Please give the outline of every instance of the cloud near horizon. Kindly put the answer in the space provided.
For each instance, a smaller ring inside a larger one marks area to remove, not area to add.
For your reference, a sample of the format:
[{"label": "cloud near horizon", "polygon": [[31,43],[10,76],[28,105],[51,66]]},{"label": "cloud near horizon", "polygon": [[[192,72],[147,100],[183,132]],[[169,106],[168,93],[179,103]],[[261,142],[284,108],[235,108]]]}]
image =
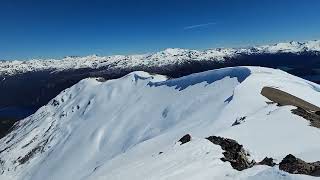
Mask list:
[{"label": "cloud near horizon", "polygon": [[213,22],[209,22],[209,23],[200,24],[187,26],[182,29],[187,30],[198,28],[205,27],[212,25],[215,25],[217,23]]}]

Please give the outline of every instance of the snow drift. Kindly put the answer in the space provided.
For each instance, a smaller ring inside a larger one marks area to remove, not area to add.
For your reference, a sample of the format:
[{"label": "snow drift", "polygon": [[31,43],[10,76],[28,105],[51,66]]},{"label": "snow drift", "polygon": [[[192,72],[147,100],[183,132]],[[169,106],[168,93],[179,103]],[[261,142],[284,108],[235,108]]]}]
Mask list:
[{"label": "snow drift", "polygon": [[320,40],[313,41],[280,43],[271,45],[239,48],[219,48],[204,50],[176,49],[168,49],[153,53],[136,55],[94,56],[78,57],[74,56],[61,59],[43,59],[20,61],[0,61],[0,138],[7,134],[7,130],[12,126],[14,122],[23,119],[32,114],[41,107],[45,105],[63,90],[70,87],[83,79],[91,77],[102,77],[106,79],[114,79],[122,77],[130,72],[139,71],[145,71],[151,73],[166,75],[172,78],[177,78],[195,73],[226,67],[247,66],[260,66],[281,69],[295,75],[314,82],[320,83]]},{"label": "snow drift", "polygon": [[[293,175],[280,171],[278,167],[258,166],[242,171],[234,170],[229,163],[221,161],[222,149],[203,138],[213,135],[217,135],[237,140],[249,151],[252,158],[260,160],[267,156],[275,158],[277,163],[289,153],[305,160],[314,162],[320,159],[320,144],[316,142],[320,139],[320,129],[310,126],[308,121],[301,117],[290,113],[294,106],[278,106],[260,94],[263,87],[274,87],[291,94],[315,105],[320,107],[320,86],[279,70],[256,67],[236,67],[215,70],[194,74],[176,79],[168,79],[164,76],[151,74],[144,72],[133,72],[121,78],[104,82],[95,78],[85,79],[70,88],[65,90],[34,114],[17,123],[11,133],[0,140],[0,179],[30,179],[34,180],[51,179],[197,179],[311,179],[314,177],[302,175]],[[177,142],[186,133],[193,135],[191,141],[180,146]],[[240,119],[239,125],[232,125]]]}]

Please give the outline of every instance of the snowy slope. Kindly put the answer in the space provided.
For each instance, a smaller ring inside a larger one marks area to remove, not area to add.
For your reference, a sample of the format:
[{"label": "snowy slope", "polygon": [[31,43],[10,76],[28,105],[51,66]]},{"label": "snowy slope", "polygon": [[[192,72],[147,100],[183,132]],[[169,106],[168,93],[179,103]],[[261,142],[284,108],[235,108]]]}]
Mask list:
[{"label": "snowy slope", "polygon": [[[266,156],[274,157],[278,161],[290,153],[309,161],[315,161],[320,160],[320,144],[316,143],[320,137],[320,129],[309,126],[309,122],[302,118],[291,113],[292,106],[279,106],[265,103],[269,100],[260,94],[261,89],[265,86],[275,87],[301,98],[320,107],[320,86],[278,70],[256,67],[236,67],[209,71],[169,80],[160,75],[152,75],[145,72],[133,72],[122,78],[103,82],[98,79],[86,79],[62,92],[47,105],[41,108],[33,115],[19,122],[13,131],[0,141],[0,179],[30,179],[34,180],[51,179],[67,180],[72,179],[139,179],[301,179],[313,179],[313,177],[301,175],[293,175],[280,171],[278,167],[258,166],[242,171],[234,170],[229,163],[221,161],[222,149],[203,138],[213,135],[232,138],[244,145],[254,159],[261,160]],[[192,135],[192,141],[181,146],[176,142],[187,133]],[[245,122],[233,127],[235,120],[246,116]]]},{"label": "snowy slope", "polygon": [[259,46],[246,48],[221,48],[211,49],[203,51],[193,50],[174,48],[175,49],[170,48],[163,51],[157,52],[152,54],[132,55],[99,56],[95,55],[83,57],[67,57],[61,60],[51,59],[46,60],[40,59],[41,60],[18,61],[0,61],[0,75],[9,75],[37,71],[62,71],[66,70],[88,68],[92,69],[107,68],[122,68],[122,69],[139,66],[154,67],[183,63],[191,60],[194,61],[215,61],[220,62],[233,57],[243,54],[247,55],[264,53],[268,54],[283,53],[294,53],[296,54],[308,52],[320,52],[320,40],[313,40],[315,41],[299,42],[294,41],[286,43],[280,43],[272,45]]}]

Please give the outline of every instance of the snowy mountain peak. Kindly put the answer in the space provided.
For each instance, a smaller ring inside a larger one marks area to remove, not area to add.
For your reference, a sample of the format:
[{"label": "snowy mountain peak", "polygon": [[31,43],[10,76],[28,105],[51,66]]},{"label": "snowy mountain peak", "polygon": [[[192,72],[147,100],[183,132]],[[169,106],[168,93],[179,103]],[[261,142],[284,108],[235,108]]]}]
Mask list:
[{"label": "snowy mountain peak", "polygon": [[174,55],[172,56],[185,53],[189,51],[189,50],[178,48],[169,48],[165,49],[165,50],[160,52],[160,53],[170,55]]},{"label": "snowy mountain peak", "polygon": [[314,40],[313,41],[309,41],[304,45],[309,49],[315,51],[320,51],[320,40]]},{"label": "snowy mountain peak", "polygon": [[[167,79],[163,76],[142,72],[133,72],[119,79],[105,81],[95,78],[85,79],[62,92],[34,114],[16,124],[12,132],[0,140],[0,179],[16,180],[69,179],[169,179],[247,179],[263,177],[267,179],[280,179],[303,178],[304,176],[288,174],[280,171],[278,167],[256,166],[244,171],[238,171],[232,168],[230,163],[221,161],[223,153],[220,147],[213,144],[204,138],[214,135],[234,139],[243,145],[253,159],[260,161],[267,156],[275,158],[278,162],[289,153],[312,162],[320,159],[320,144],[316,143],[320,136],[320,130],[310,125],[309,121],[291,112],[294,106],[278,106],[261,94],[262,87],[273,87],[291,94],[320,107],[320,86],[278,70],[256,67],[235,67],[214,70],[190,75],[176,79]],[[181,145],[177,141],[185,134],[192,134],[191,142]]]},{"label": "snowy mountain peak", "polygon": [[318,40],[314,40],[312,41],[302,42],[292,41],[285,43],[279,43],[269,46],[261,46],[261,47],[264,51],[273,53],[282,52],[289,52],[296,53],[308,51],[320,51],[320,41]]},{"label": "snowy mountain peak", "polygon": [[85,57],[77,56],[68,56],[62,59],[65,60],[73,60],[83,58],[84,59],[95,60],[100,57],[96,54],[91,54],[93,55],[83,56]]}]

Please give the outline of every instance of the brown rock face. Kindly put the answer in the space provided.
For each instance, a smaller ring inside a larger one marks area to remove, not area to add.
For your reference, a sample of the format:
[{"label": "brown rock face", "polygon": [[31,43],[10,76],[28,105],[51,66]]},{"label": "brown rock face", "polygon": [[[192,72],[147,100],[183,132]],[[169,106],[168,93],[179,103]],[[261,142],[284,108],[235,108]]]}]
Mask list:
[{"label": "brown rock face", "polygon": [[320,162],[308,163],[298,158],[297,158],[291,154],[289,154],[281,161],[279,165],[279,169],[293,174],[302,174],[320,177]]},{"label": "brown rock face", "polygon": [[273,102],[277,103],[279,105],[277,106],[291,105],[297,107],[297,109],[292,109],[292,113],[302,117],[307,120],[310,121],[310,125],[315,127],[320,128],[320,107],[318,107],[304,100],[292,95],[288,93],[272,87],[263,87],[261,94]]},{"label": "brown rock face", "polygon": [[238,143],[237,142],[237,141],[231,139],[219,137],[217,136],[211,136],[207,138],[206,138],[214,144],[221,146],[222,149],[226,151],[223,153],[224,157],[225,158],[221,158],[222,161],[225,161],[230,162],[231,166],[235,169],[240,171],[251,167],[255,164],[255,161],[249,161],[248,157],[246,156],[249,156],[247,152],[243,149],[243,146]]},{"label": "brown rock face", "polygon": [[318,111],[315,113],[309,112],[303,109],[299,108],[291,110],[292,113],[296,115],[300,116],[309,121],[311,126],[315,127],[320,128],[320,115],[316,114]]},{"label": "brown rock face", "polygon": [[[223,153],[224,157],[220,159],[225,162],[229,162],[234,169],[241,171],[252,167],[256,165],[266,165],[272,167],[276,165],[273,158],[265,157],[262,161],[257,163],[253,160],[249,160],[249,154],[245,150],[241,144],[234,140],[217,136],[212,136],[205,138],[214,144],[220,146],[224,151]],[[287,172],[293,174],[303,174],[318,177],[320,177],[320,161],[309,163],[297,158],[291,154],[289,154],[281,161],[279,165],[279,169]],[[181,145],[186,143],[191,140],[191,136],[188,134],[184,135],[179,141]],[[159,154],[164,153],[160,152]]]},{"label": "brown rock face", "polygon": [[270,158],[266,157],[260,162],[256,164],[259,165],[264,165],[271,166],[272,167],[276,165],[277,164],[273,162],[273,158]]},{"label": "brown rock face", "polygon": [[289,105],[295,106],[308,111],[320,111],[320,108],[302,99],[292,95],[288,93],[278,89],[271,87],[263,87],[261,94],[270,100],[279,104],[280,106]]}]

